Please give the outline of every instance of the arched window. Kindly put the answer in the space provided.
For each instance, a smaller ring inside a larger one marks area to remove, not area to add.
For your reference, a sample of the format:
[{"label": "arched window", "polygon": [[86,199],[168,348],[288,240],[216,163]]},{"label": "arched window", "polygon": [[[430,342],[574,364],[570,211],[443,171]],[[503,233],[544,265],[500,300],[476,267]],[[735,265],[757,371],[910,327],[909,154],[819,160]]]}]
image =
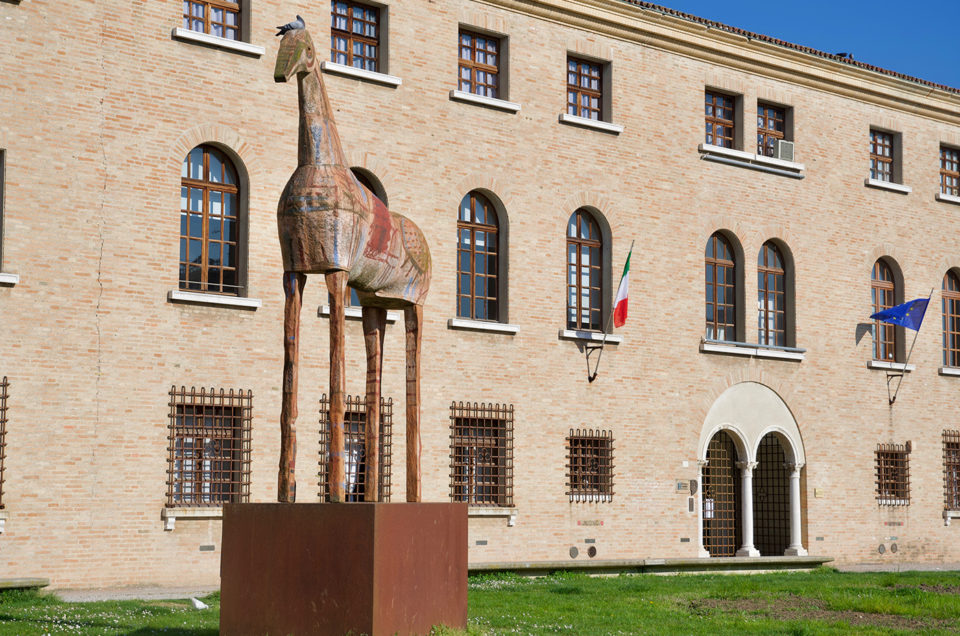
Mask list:
[{"label": "arched window", "polygon": [[761,248],[758,258],[758,344],[783,346],[787,346],[786,329],[786,282],[784,260],[780,250],[772,241],[767,241]]},{"label": "arched window", "polygon": [[[896,306],[896,287],[893,270],[884,260],[880,259],[874,265],[872,270],[871,291],[871,300],[874,313]],[[876,320],[874,324],[874,359],[884,361],[895,361],[897,352],[897,329],[894,325]]]},{"label": "arched window", "polygon": [[736,308],[736,266],[734,252],[730,242],[718,231],[709,238],[705,252],[706,339],[725,341],[737,341]]},{"label": "arched window", "polygon": [[943,365],[949,367],[960,367],[960,279],[955,272],[949,271],[944,277],[942,285]]},{"label": "arched window", "polygon": [[602,243],[600,227],[593,215],[587,209],[581,208],[574,212],[569,219],[567,233],[568,272],[567,284],[568,290],[567,328],[573,330],[601,331],[602,327],[603,302],[602,295],[603,280]]},{"label": "arched window", "polygon": [[460,203],[457,228],[458,234],[458,260],[457,315],[463,318],[494,321],[499,319],[499,271],[498,236],[499,228],[498,217],[493,205],[484,195],[475,191],[467,194]]},{"label": "arched window", "polygon": [[240,266],[239,185],[237,171],[228,157],[221,151],[208,144],[193,148],[182,163],[179,288],[193,291],[222,294],[239,295],[242,290]]}]

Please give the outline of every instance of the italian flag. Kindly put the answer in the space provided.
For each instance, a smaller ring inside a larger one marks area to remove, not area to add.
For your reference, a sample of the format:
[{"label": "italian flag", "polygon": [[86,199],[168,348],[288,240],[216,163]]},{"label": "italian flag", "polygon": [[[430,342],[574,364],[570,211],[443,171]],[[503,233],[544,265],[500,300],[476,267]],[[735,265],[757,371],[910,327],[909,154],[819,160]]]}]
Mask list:
[{"label": "italian flag", "polygon": [[625,324],[627,318],[628,300],[628,285],[629,279],[630,257],[632,254],[632,247],[625,264],[615,300],[614,315],[614,326],[618,328]]}]

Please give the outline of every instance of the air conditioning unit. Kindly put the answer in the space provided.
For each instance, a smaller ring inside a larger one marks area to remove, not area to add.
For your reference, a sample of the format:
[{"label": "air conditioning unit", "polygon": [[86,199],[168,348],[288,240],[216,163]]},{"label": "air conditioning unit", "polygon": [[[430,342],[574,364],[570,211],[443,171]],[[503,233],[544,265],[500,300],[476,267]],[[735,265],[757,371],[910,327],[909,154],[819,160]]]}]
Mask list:
[{"label": "air conditioning unit", "polygon": [[785,161],[794,162],[794,142],[779,139],[775,141],[774,148],[774,158]]}]

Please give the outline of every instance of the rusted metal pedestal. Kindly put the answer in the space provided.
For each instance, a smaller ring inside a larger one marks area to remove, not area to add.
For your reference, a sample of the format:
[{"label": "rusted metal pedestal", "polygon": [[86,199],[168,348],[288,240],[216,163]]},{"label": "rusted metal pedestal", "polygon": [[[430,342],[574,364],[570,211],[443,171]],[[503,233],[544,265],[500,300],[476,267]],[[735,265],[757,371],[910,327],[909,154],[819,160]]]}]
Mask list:
[{"label": "rusted metal pedestal", "polygon": [[427,503],[266,504],[227,504],[224,509],[222,537],[220,630],[222,635],[306,634],[427,634],[434,624],[465,629],[467,616],[467,504]]}]

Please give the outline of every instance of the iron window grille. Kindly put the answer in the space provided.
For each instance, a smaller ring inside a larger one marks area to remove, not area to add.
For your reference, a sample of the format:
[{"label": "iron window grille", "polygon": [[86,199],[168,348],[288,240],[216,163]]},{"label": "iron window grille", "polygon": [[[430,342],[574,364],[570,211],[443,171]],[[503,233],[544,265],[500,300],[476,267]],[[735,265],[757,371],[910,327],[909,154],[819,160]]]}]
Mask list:
[{"label": "iron window grille", "polygon": [[232,2],[228,0],[183,0],[183,28],[208,34],[232,40],[240,40],[240,28],[241,10],[239,2]]},{"label": "iron window grille", "polygon": [[942,287],[942,317],[943,339],[943,364],[948,367],[960,367],[960,277],[955,273],[951,271],[944,276]]},{"label": "iron window grille", "polygon": [[237,296],[241,293],[240,268],[239,186],[237,172],[231,161],[222,151],[208,145],[194,147],[185,158],[182,165],[181,194],[179,288],[184,290]]},{"label": "iron window grille", "polygon": [[492,98],[499,98],[499,77],[500,43],[499,38],[468,31],[462,29],[459,34],[459,79],[458,88],[462,91]]},{"label": "iron window grille", "polygon": [[170,393],[170,419],[167,507],[192,506],[221,506],[225,503],[243,503],[249,500],[250,482],[252,399],[252,391],[199,390],[172,387]]},{"label": "iron window grille", "polygon": [[728,240],[720,233],[715,233],[709,238],[705,253],[705,284],[706,338],[710,340],[731,341],[737,340],[736,310],[736,266],[732,247]]},{"label": "iron window grille", "polygon": [[331,0],[331,62],[374,72],[379,70],[379,52],[380,12],[378,8],[358,3],[339,0]]},{"label": "iron window grille", "polygon": [[[345,462],[344,463],[346,484],[345,493],[345,502],[363,502],[366,491],[366,396],[346,396],[345,398],[344,439]],[[378,501],[389,502],[391,494],[392,442],[392,398],[381,398],[380,410],[378,490]],[[329,398],[325,393],[320,400],[320,435],[318,484],[320,501],[329,502],[329,490],[328,469],[330,440],[329,423]]]},{"label": "iron window grille", "polygon": [[957,197],[960,196],[960,150],[941,146],[940,152],[940,170],[941,194]]},{"label": "iron window grille", "polygon": [[[893,307],[896,303],[896,289],[892,270],[888,264],[882,260],[877,260],[872,270],[871,291],[871,300],[874,313]],[[884,361],[895,361],[897,353],[897,329],[896,325],[874,320],[874,359]]]},{"label": "iron window grille", "polygon": [[762,247],[758,257],[758,343],[763,345],[786,346],[785,273],[783,257],[777,246],[768,240]]},{"label": "iron window grille", "polygon": [[776,141],[785,139],[785,131],[786,109],[764,104],[758,104],[757,111],[758,128],[757,133],[757,154],[769,157],[774,157]]},{"label": "iron window grille", "polygon": [[457,316],[466,318],[493,321],[498,320],[498,221],[497,214],[491,202],[480,193],[472,192],[463,198],[460,204],[457,228],[458,234],[458,255]]},{"label": "iron window grille", "polygon": [[611,502],[613,495],[613,439],[611,431],[600,431],[571,429],[566,441],[567,453],[567,494],[570,502]]},{"label": "iron window grille", "polygon": [[945,510],[960,510],[960,430],[944,430],[942,434],[944,473]]},{"label": "iron window grille", "polygon": [[453,502],[465,502],[472,506],[511,507],[513,503],[513,435],[514,413],[513,405],[453,402],[450,408],[451,432],[450,497]]},{"label": "iron window grille", "polygon": [[603,120],[604,116],[603,107],[603,69],[601,64],[577,58],[569,57],[567,75],[567,114],[594,120]]},{"label": "iron window grille", "polygon": [[736,97],[708,90],[705,94],[705,122],[706,126],[705,143],[726,148],[734,148],[735,114]]},{"label": "iron window grille", "polygon": [[878,444],[876,452],[877,500],[879,505],[888,506],[909,506],[910,500],[909,455],[911,451],[911,444],[909,440],[905,445],[891,444]]},{"label": "iron window grille", "polygon": [[875,130],[870,130],[870,178],[878,181],[890,182],[894,181],[894,134]]},{"label": "iron window grille", "polygon": [[4,467],[6,440],[6,432],[8,401],[9,382],[5,375],[0,381],[0,510],[4,509],[4,502],[3,498],[4,492],[3,487],[4,481]]},{"label": "iron window grille", "polygon": [[598,331],[602,329],[603,268],[602,259],[602,239],[598,223],[588,210],[581,208],[574,212],[568,220],[567,239],[567,329],[575,330]]}]

